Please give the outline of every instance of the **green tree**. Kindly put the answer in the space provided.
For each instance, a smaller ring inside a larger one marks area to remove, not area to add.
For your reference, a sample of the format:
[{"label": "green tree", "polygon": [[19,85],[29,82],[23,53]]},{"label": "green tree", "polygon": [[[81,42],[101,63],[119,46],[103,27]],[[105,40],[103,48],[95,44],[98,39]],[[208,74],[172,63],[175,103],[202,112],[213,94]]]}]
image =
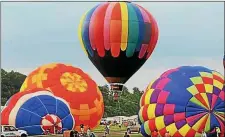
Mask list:
[{"label": "green tree", "polygon": [[20,90],[20,88],[26,77],[26,75],[24,75],[18,72],[10,71],[12,72],[7,72],[3,69],[1,69],[1,103],[2,105],[5,104],[8,99],[14,94]]},{"label": "green tree", "polygon": [[[128,88],[124,86],[122,93],[121,93],[118,101],[117,102],[113,100],[113,93],[106,84],[103,86],[99,86],[99,88],[102,93],[104,101],[104,107],[105,105],[104,112],[104,117],[108,117],[120,115],[128,116],[135,115],[138,113],[140,99],[144,91],[140,91],[138,87],[134,87],[132,91],[129,91]],[[18,72],[13,72],[15,71],[8,72],[3,69],[1,69],[1,78],[2,82],[1,89],[2,89],[1,94],[1,105],[5,104],[8,99],[14,94],[20,90],[20,88],[26,77],[26,76]]]},{"label": "green tree", "polygon": [[138,113],[139,107],[139,101],[143,93],[142,91],[141,91],[136,87],[133,88],[133,91],[129,91],[127,87],[124,86],[123,90],[120,96],[118,101],[115,102],[113,99],[113,94],[109,89],[107,85],[103,85],[105,86],[99,86],[100,91],[101,90],[104,100],[105,110],[104,117],[110,117],[120,115],[128,116],[135,115]]}]

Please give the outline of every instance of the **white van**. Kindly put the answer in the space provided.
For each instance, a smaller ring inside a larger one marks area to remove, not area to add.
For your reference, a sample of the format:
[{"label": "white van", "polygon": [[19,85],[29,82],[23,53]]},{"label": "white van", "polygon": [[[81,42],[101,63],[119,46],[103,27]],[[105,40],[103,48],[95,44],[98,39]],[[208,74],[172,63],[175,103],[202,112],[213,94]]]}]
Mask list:
[{"label": "white van", "polygon": [[28,135],[26,131],[22,130],[18,130],[15,126],[9,125],[1,125],[1,137],[27,137]]}]

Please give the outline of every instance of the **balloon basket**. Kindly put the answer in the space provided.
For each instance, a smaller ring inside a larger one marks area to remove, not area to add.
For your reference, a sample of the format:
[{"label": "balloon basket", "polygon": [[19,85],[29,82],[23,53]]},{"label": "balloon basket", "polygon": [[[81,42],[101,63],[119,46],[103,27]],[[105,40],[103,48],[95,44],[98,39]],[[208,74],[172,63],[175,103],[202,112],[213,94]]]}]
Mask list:
[{"label": "balloon basket", "polygon": [[111,91],[122,92],[123,88],[123,84],[119,83],[110,83],[109,86],[110,84],[110,89]]},{"label": "balloon basket", "polygon": [[112,83],[108,84],[110,85],[110,90],[113,94],[113,100],[116,102],[118,102],[119,98],[122,93],[123,89],[123,84],[119,83]]}]

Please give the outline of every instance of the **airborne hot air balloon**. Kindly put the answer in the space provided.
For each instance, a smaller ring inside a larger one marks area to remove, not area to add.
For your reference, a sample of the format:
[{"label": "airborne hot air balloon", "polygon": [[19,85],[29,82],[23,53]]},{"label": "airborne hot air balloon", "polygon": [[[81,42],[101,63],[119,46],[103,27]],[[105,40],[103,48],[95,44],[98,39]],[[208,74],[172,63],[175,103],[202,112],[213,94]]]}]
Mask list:
[{"label": "airborne hot air balloon", "polygon": [[221,131],[221,135],[224,135],[225,118],[224,115],[225,110],[224,105],[224,82],[224,78],[221,74],[216,71],[204,67],[198,66],[184,66],[169,70],[164,73],[157,79],[151,83],[149,85],[144,93],[141,98],[140,103],[139,119],[141,123],[141,132],[143,136],[147,136],[152,134],[152,132],[156,130],[161,136],[165,135],[166,131],[168,131],[172,137],[197,137],[201,136],[202,131],[208,132],[212,131],[215,127],[219,127]]},{"label": "airborne hot air balloon", "polygon": [[69,104],[64,100],[61,98],[55,97],[51,92],[44,89],[32,89],[25,92],[19,92],[12,96],[10,100],[8,102],[5,108],[1,113],[1,124],[8,125],[14,125],[18,128],[26,131],[30,135],[39,135],[44,134],[48,129],[50,133],[62,132],[65,130],[70,130],[74,128],[75,122],[70,110]]},{"label": "airborne hot air balloon", "polygon": [[87,74],[80,69],[67,64],[55,63],[50,63],[52,64],[47,64],[39,67],[28,75],[21,87],[20,92],[26,92],[26,90],[36,88],[43,88],[49,90],[56,96],[62,98],[68,102],[70,106],[71,112],[76,122],[75,127],[76,130],[80,130],[80,124],[84,124],[86,130],[89,126],[92,130],[99,125],[104,112],[103,96],[99,89],[97,84],[90,78],[88,74]]},{"label": "airborne hot air balloon", "polygon": [[225,70],[225,54],[223,58],[223,64]]},{"label": "airborne hot air balloon", "polygon": [[96,6],[87,12],[82,18],[80,22],[79,29],[79,36],[81,44],[85,52],[91,61],[100,72],[110,84],[113,91],[121,91],[123,86],[128,80],[146,61],[152,53],[156,45],[158,38],[158,29],[156,21],[153,17],[147,10],[140,6],[136,4],[129,2],[105,2]]}]

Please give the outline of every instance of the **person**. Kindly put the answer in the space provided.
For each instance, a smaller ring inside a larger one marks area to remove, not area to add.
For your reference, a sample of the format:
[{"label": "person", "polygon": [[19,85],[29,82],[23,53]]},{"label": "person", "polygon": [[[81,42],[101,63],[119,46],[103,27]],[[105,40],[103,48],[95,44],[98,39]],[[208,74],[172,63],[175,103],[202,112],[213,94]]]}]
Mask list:
[{"label": "person", "polygon": [[96,137],[94,133],[92,132],[91,131],[90,137]]},{"label": "person", "polygon": [[84,124],[82,124],[80,125],[81,133],[84,133]]},{"label": "person", "polygon": [[206,131],[205,133],[203,129],[201,136],[202,137],[207,137]]},{"label": "person", "polygon": [[169,133],[169,132],[168,130],[165,134],[165,137],[171,137]]},{"label": "person", "polygon": [[124,137],[130,137],[130,136],[126,131]]},{"label": "person", "polygon": [[221,132],[219,127],[216,127],[216,131],[217,137],[220,137],[220,134]]},{"label": "person", "polygon": [[75,131],[71,130],[73,131],[70,131],[70,137],[75,137]]},{"label": "person", "polygon": [[61,134],[62,133],[62,129],[55,129],[55,134]]},{"label": "person", "polygon": [[107,135],[107,124],[105,124],[105,132]]},{"label": "person", "polygon": [[156,130],[154,132],[153,130],[152,137],[158,137],[158,133]]},{"label": "person", "polygon": [[105,131],[108,135],[109,133],[109,125],[106,124],[105,129]]},{"label": "person", "polygon": [[102,137],[106,137],[106,133],[107,134],[105,131]]},{"label": "person", "polygon": [[54,128],[55,130],[54,134],[60,134],[62,129],[61,130],[57,124]]},{"label": "person", "polygon": [[72,137],[79,137],[79,135],[78,131],[75,130],[72,135]]},{"label": "person", "polygon": [[114,96],[114,101],[118,101],[119,96],[117,91],[116,93],[115,91]]},{"label": "person", "polygon": [[88,127],[87,132],[87,136],[90,137],[91,136],[91,132],[90,127]]},{"label": "person", "polygon": [[122,126],[120,122],[119,125],[120,130]]},{"label": "person", "polygon": [[107,127],[108,131],[108,135],[110,131],[110,125],[108,123]]},{"label": "person", "polygon": [[50,135],[50,128],[49,128],[45,130],[44,131],[44,135]]},{"label": "person", "polygon": [[211,129],[207,136],[210,137],[216,137],[216,130],[215,126],[212,127],[215,127]]},{"label": "person", "polygon": [[9,127],[4,127],[4,131],[7,132],[9,131]]}]

